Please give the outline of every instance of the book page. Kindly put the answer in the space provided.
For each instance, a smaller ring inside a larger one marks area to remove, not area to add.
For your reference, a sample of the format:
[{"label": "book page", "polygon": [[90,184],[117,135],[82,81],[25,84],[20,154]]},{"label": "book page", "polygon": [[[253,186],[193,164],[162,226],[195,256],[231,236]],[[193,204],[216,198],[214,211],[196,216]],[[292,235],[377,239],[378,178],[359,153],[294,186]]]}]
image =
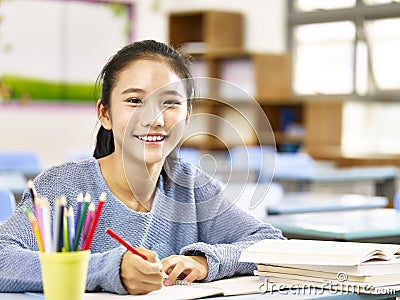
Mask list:
[{"label": "book page", "polygon": [[[335,273],[344,272],[348,275],[363,276],[373,276],[389,274],[395,274],[399,273],[400,267],[400,259],[396,255],[393,259],[389,260],[371,260],[354,266],[324,265],[313,265],[289,264],[285,264],[279,265],[282,267],[303,269],[304,270],[312,270],[324,272],[333,272]],[[266,270],[262,264],[258,265],[259,270]],[[269,265],[273,267],[275,265]]]},{"label": "book page", "polygon": [[109,293],[86,293],[84,296],[84,300],[89,300],[93,299],[100,300],[118,299],[126,297],[130,299],[150,300],[154,299],[155,300],[174,300],[195,299],[200,298],[221,295],[222,297],[223,293],[221,290],[204,286],[202,287],[190,285],[174,285],[170,286],[164,286],[159,290],[143,295],[117,295]]},{"label": "book page", "polygon": [[304,264],[347,265],[356,265],[373,258],[384,259],[390,259],[400,250],[400,245],[365,243],[327,241],[313,240],[270,240],[259,241],[243,251],[241,256],[240,261],[247,262],[274,264]]},{"label": "book page", "polygon": [[171,286],[163,286],[161,290],[155,291],[145,295],[130,295],[124,296],[105,293],[86,293],[84,297],[85,300],[96,299],[96,300],[109,299],[115,299],[123,297],[129,297],[133,299],[149,300],[154,299],[166,299],[170,300],[193,299],[222,295],[226,296],[233,295],[258,293],[260,284],[258,277],[254,276],[242,276],[238,277],[234,277],[207,283],[184,283],[178,280],[177,283]]},{"label": "book page", "polygon": [[223,295],[226,296],[237,295],[259,293],[259,287],[261,283],[257,276],[238,276],[240,277],[235,277],[219,280],[213,282],[205,283],[209,286],[218,288],[223,291]]}]

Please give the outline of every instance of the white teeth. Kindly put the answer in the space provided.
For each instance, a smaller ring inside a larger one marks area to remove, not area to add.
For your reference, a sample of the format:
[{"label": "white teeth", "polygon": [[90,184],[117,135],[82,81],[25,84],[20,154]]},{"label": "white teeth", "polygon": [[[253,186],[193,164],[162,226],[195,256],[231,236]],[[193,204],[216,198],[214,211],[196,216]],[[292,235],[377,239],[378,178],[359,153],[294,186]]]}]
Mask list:
[{"label": "white teeth", "polygon": [[138,136],[139,139],[147,142],[156,141],[160,141],[164,140],[164,136]]}]

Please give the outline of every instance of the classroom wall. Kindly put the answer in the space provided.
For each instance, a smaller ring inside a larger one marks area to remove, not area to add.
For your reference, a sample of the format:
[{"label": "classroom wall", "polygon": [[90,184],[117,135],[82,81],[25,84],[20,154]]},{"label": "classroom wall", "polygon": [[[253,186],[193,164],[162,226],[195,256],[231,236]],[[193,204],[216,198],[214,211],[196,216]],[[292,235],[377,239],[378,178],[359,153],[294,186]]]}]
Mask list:
[{"label": "classroom wall", "polygon": [[44,104],[26,105],[22,104],[4,105],[0,104],[0,150],[18,150],[22,149],[37,152],[40,156],[41,162],[43,167],[48,167],[65,161],[68,156],[75,152],[89,151],[93,146],[97,121],[96,117],[95,106],[90,104],[62,104],[58,105]]}]

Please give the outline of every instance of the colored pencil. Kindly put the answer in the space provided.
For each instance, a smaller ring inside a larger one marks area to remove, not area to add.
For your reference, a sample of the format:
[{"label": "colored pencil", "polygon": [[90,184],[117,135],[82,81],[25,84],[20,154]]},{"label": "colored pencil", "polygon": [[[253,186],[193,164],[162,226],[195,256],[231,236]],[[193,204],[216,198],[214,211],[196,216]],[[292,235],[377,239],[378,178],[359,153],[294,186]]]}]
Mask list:
[{"label": "colored pencil", "polygon": [[44,236],[43,219],[41,213],[40,203],[40,199],[38,198],[37,193],[32,180],[29,180],[27,185],[30,192],[32,198],[38,224],[39,228],[41,241],[40,243],[44,246],[44,242],[43,238]]},{"label": "colored pencil", "polygon": [[109,228],[108,228],[104,231],[108,234],[122,245],[126,247],[129,251],[145,260],[147,260],[147,257],[142,254],[135,249],[130,243],[126,241],[121,237]]},{"label": "colored pencil", "polygon": [[77,233],[79,224],[79,221],[82,209],[82,204],[84,199],[83,194],[84,193],[79,193],[76,200],[77,202],[77,209],[75,217],[75,231],[74,229],[75,234]]},{"label": "colored pencil", "polygon": [[36,197],[34,201],[34,205],[39,228],[41,235],[42,243],[44,248],[45,241],[44,243],[44,229],[42,211],[41,206],[41,202],[42,200],[40,198]]},{"label": "colored pencil", "polygon": [[82,211],[79,218],[79,222],[77,232],[76,230],[75,234],[74,251],[77,251],[82,233],[88,207],[91,200],[91,198],[90,194],[86,193],[83,204],[82,209]]},{"label": "colored pencil", "polygon": [[63,247],[63,232],[64,214],[65,210],[66,200],[65,196],[61,196],[55,200],[55,214],[53,226],[53,247],[54,251],[59,252],[61,252]]},{"label": "colored pencil", "polygon": [[33,181],[31,180],[29,180],[27,186],[28,184],[28,188],[30,192],[32,199],[33,201],[37,196],[36,191],[34,187]]},{"label": "colored pencil", "polygon": [[103,209],[106,198],[106,194],[104,191],[100,196],[98,203],[98,205],[95,213],[87,236],[85,240],[84,241],[83,250],[87,250],[90,248],[94,235],[96,229],[98,224],[101,213]]},{"label": "colored pencil", "polygon": [[[145,260],[147,260],[147,257],[136,250],[130,243],[126,241],[121,237],[109,228],[108,228],[104,231],[108,234],[115,239],[121,244],[126,247],[129,251]],[[168,275],[163,271],[161,263],[157,255],[157,261],[161,266],[160,272],[161,272],[164,279],[168,279]]]},{"label": "colored pencil", "polygon": [[44,250],[40,233],[39,227],[37,221],[35,217],[31,211],[29,211],[27,207],[23,206],[24,213],[26,214],[30,223],[35,236],[37,240],[38,246],[40,252],[44,252]]},{"label": "colored pencil", "polygon": [[51,239],[52,241],[51,231],[50,220],[49,203],[46,197],[40,200],[41,215],[42,213],[43,230],[42,237],[43,235],[44,245],[44,249],[46,253],[49,253],[54,251],[55,249],[52,248],[52,244]]},{"label": "colored pencil", "polygon": [[85,241],[86,239],[91,225],[95,211],[95,205],[92,201],[92,203],[90,203],[87,213],[85,222],[83,231],[82,240]]},{"label": "colored pencil", "polygon": [[62,248],[65,252],[69,252],[70,251],[69,238],[69,234],[68,217],[68,210],[64,205],[63,210],[64,208],[63,221],[63,233],[64,247]]},{"label": "colored pencil", "polygon": [[68,212],[68,218],[69,236],[69,250],[72,251],[73,251],[74,242],[75,236],[75,226],[74,211],[71,205]]},{"label": "colored pencil", "polygon": [[54,206],[54,219],[51,227],[50,208],[49,201],[45,198],[38,198],[32,182],[30,181],[28,185],[31,195],[34,199],[34,207],[38,217],[37,217],[25,206],[21,206],[29,221],[38,244],[39,251],[47,253],[56,252],[68,252],[80,250],[79,247],[80,241],[82,246],[81,249],[88,250],[92,242],[103,208],[106,197],[106,193],[103,192],[99,198],[97,209],[95,209],[95,204],[91,202],[91,196],[87,192],[84,198],[80,193],[77,198],[78,206],[81,213],[77,216],[78,224],[75,224],[75,216],[73,206],[66,207],[67,201],[65,196],[58,197],[55,201]]}]

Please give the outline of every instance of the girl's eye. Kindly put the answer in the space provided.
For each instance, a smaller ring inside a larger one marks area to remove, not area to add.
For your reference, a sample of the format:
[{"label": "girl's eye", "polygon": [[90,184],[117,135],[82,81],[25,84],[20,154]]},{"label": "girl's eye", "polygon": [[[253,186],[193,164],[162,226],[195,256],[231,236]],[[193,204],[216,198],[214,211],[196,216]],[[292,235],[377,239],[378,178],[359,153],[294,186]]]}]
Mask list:
[{"label": "girl's eye", "polygon": [[140,99],[136,98],[131,98],[126,100],[128,101],[126,102],[133,104],[141,104],[142,102]]},{"label": "girl's eye", "polygon": [[177,100],[168,100],[164,102],[164,105],[168,106],[168,107],[181,105],[181,101]]}]

